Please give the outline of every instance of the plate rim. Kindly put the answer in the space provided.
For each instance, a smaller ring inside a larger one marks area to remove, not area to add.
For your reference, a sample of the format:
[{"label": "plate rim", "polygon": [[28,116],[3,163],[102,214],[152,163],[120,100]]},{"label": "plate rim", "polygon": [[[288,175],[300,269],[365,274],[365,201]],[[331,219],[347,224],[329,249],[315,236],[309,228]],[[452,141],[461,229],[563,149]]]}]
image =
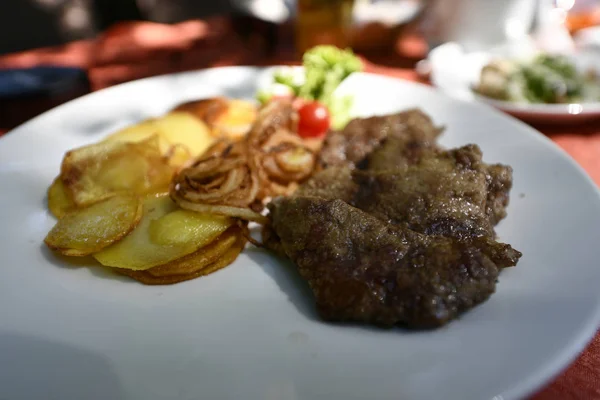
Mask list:
[{"label": "plate rim", "polygon": [[[595,310],[587,319],[578,333],[570,338],[567,345],[557,352],[543,365],[531,371],[511,388],[507,388],[493,399],[519,399],[525,396],[531,395],[549,383],[572,364],[582,353],[596,335],[600,326],[600,291],[596,299]],[[485,102],[475,102],[455,97],[436,87],[420,83],[379,74],[367,72],[361,72],[356,75],[364,75],[401,82],[405,85],[414,86],[451,101],[490,112],[527,132],[541,145],[546,147],[567,160],[569,165],[578,173],[592,190],[600,205],[600,188],[570,154],[555,143],[548,137],[529,125],[518,119],[501,111]],[[104,95],[109,92],[124,90],[144,82],[159,81],[169,77],[195,77],[202,79],[202,74],[222,70],[239,70],[259,74],[266,71],[281,67],[289,67],[285,65],[255,66],[243,66],[234,66],[219,67],[165,74],[134,80],[89,93],[50,109],[10,130],[0,137],[0,146],[10,146],[13,139],[7,141],[7,137],[17,137],[20,131],[24,130],[41,119],[70,107],[79,102],[87,101],[91,98]]]},{"label": "plate rim", "polygon": [[[505,110],[508,112],[526,114],[535,114],[543,116],[552,116],[571,117],[575,118],[583,116],[591,116],[600,114],[600,102],[551,104],[537,103],[521,103],[495,99],[474,93],[469,87],[474,100],[489,104],[501,110]],[[570,107],[580,107],[579,112],[569,112]]]},{"label": "plate rim", "polygon": [[[600,189],[585,170],[579,165],[571,155],[538,130],[514,116],[502,111],[487,102],[475,101],[454,96],[432,81],[432,85],[377,73],[361,71],[353,73],[358,76],[362,75],[386,79],[412,86],[418,87],[442,97],[449,101],[461,103],[473,107],[479,107],[500,117],[509,120],[514,124],[518,125],[538,140],[569,159],[570,163],[586,178],[600,197]],[[157,81],[171,77],[182,78],[223,70],[230,70],[251,71],[258,73],[281,68],[291,68],[298,69],[304,67],[297,65],[276,64],[265,66],[246,65],[215,67],[171,73],[167,73],[133,80],[88,93],[52,108],[22,123],[6,132],[0,138],[0,143],[4,143],[1,140],[16,132],[26,129],[29,125],[35,123],[40,119],[45,118],[48,114],[56,112],[82,101],[87,101],[91,98],[146,82]],[[600,114],[600,102],[598,102],[599,111]]]}]

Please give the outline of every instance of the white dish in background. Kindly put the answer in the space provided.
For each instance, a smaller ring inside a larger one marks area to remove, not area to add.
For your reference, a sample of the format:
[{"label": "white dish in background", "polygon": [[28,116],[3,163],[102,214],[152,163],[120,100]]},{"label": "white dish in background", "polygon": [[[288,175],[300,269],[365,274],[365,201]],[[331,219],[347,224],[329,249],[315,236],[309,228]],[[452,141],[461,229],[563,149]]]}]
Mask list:
[{"label": "white dish in background", "polygon": [[[430,78],[433,85],[449,95],[468,101],[479,101],[487,103],[503,111],[528,122],[557,123],[576,123],[600,118],[600,102],[569,104],[535,104],[517,103],[497,100],[476,94],[471,89],[479,80],[481,70],[492,58],[505,56],[506,52],[502,50],[486,52],[463,53],[460,47],[453,43],[447,43],[432,50],[428,58],[429,67],[431,71]],[[593,69],[600,72],[600,52],[592,49],[586,51],[582,51],[572,58],[578,67],[583,70]],[[516,50],[518,55],[526,54],[530,49],[526,46],[522,49]]]},{"label": "white dish in background", "polygon": [[574,40],[577,45],[581,47],[590,48],[600,50],[600,27],[596,26],[592,26],[594,27],[585,28],[578,31],[574,34]]},{"label": "white dish in background", "polygon": [[600,260],[600,197],[595,185],[570,158],[537,131],[484,105],[458,101],[422,85],[361,73],[347,79],[340,91],[355,94],[357,115],[381,114],[418,106],[447,128],[440,142],[445,146],[479,143],[488,162],[503,162],[514,167],[514,184],[507,218],[498,226],[499,237],[524,253],[517,267],[505,270],[491,299],[442,329],[422,333],[328,324],[318,320],[306,287],[290,267],[272,255],[248,249],[231,266],[210,276],[170,286],[145,286],[126,278],[116,278],[97,268],[70,267],[49,252],[41,242],[56,220],[46,210],[45,194],[66,150],[98,140],[121,126],[161,113],[188,99],[218,95],[252,98],[259,82],[265,82],[272,70],[236,67],[144,79],[88,95],[35,118],[0,139],[0,172],[2,223],[0,227],[0,398],[13,400],[46,398],[137,400],[177,399],[312,400],[382,399],[427,400],[440,397],[465,400],[516,399],[531,393],[568,365],[594,335],[600,319]]},{"label": "white dish in background", "polygon": [[[394,25],[408,22],[414,18],[422,8],[422,4],[417,0],[355,0],[353,8],[353,22],[359,25],[364,23],[375,22]],[[275,23],[282,23],[296,16],[297,0],[232,0],[234,6],[239,10],[263,20]]]}]

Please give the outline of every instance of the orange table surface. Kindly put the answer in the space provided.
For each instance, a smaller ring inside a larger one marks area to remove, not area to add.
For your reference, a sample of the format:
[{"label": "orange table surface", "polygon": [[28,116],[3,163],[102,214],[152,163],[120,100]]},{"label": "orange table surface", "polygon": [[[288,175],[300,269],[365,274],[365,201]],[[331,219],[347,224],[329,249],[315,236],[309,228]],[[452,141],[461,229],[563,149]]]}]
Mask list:
[{"label": "orange table surface", "polygon": [[[294,57],[288,52],[282,51],[269,55],[262,50],[265,46],[260,37],[243,38],[236,33],[231,21],[224,16],[203,21],[189,21],[174,25],[164,25],[147,22],[125,23],[111,29],[97,40],[76,42],[63,46],[0,56],[0,68],[27,67],[51,64],[86,68],[93,90],[132,80],[149,76],[215,66],[251,64],[264,65],[294,62]],[[600,333],[573,364],[530,399],[538,400],[600,399]],[[596,183],[600,185],[600,121],[576,126],[535,126],[574,158],[592,178]],[[423,45],[417,40],[409,39],[399,42],[394,51],[365,58],[366,71],[414,81],[419,79],[415,71],[407,66],[413,64],[424,52]],[[0,135],[10,127],[3,126],[0,120]]]}]

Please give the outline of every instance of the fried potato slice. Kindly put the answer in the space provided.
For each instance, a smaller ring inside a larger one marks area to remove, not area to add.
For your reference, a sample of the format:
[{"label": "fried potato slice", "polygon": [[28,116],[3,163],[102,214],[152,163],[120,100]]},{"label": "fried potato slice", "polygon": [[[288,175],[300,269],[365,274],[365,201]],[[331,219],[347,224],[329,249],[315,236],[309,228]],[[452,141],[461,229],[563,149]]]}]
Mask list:
[{"label": "fried potato slice", "polygon": [[165,191],[176,169],[169,164],[169,160],[160,153],[158,136],[154,135],[147,139],[137,143],[111,142],[102,142],[83,147],[70,151],[65,155],[61,168],[61,176],[65,189],[77,206],[85,206],[118,193],[128,193],[141,194]]},{"label": "fried potato slice", "polygon": [[171,146],[169,150],[166,155],[168,159],[169,165],[177,169],[184,167],[187,162],[192,159],[192,154],[186,146],[182,144],[176,144]]},{"label": "fried potato slice", "polygon": [[159,128],[153,119],[148,119],[122,129],[110,135],[103,140],[107,142],[113,142],[134,143],[144,141],[155,135],[158,135],[159,147],[162,154],[166,154],[172,146],[172,144],[162,136]]},{"label": "fried potato slice", "polygon": [[239,139],[246,135],[248,133],[256,119],[258,111],[256,106],[252,103],[247,101],[236,99],[231,99],[225,112],[220,115],[215,119],[213,129],[217,132],[219,136],[224,136],[234,140]]},{"label": "fried potato slice", "polygon": [[[122,240],[107,248],[95,254],[94,258],[105,266],[135,270],[144,270],[170,262],[192,253],[213,241],[234,224],[234,219],[219,217],[195,219],[191,218],[186,222],[191,225],[186,227],[185,222],[181,221],[171,227],[175,229],[182,229],[187,232],[188,241],[184,243],[167,245],[162,245],[154,242],[151,237],[150,228],[153,221],[180,209],[166,194],[160,196],[148,196],[144,201],[144,209],[142,219],[134,231]],[[164,234],[164,237],[174,238],[178,233],[174,231]]]},{"label": "fried potato slice", "polygon": [[60,177],[57,177],[48,189],[47,194],[48,207],[50,211],[55,217],[59,219],[72,210],[76,207],[74,203],[65,189],[65,188]]},{"label": "fried potato slice", "polygon": [[248,101],[236,99],[229,99],[222,97],[214,97],[186,102],[179,105],[172,110],[182,112],[187,112],[206,123],[210,127],[213,137],[226,137],[230,139],[236,140],[242,137],[249,131],[257,116],[257,108],[255,104]]},{"label": "fried potato slice", "polygon": [[194,242],[207,235],[212,237],[213,231],[217,231],[221,232],[222,227],[228,227],[232,224],[232,220],[225,216],[198,213],[193,211],[179,209],[151,221],[149,227],[149,232],[151,241],[156,244],[165,246],[174,245],[184,245],[187,243]]},{"label": "fried potato slice", "polygon": [[234,262],[245,246],[245,241],[239,239],[233,246],[229,248],[224,255],[215,262],[193,273],[180,275],[156,276],[153,275],[147,271],[136,271],[125,269],[115,269],[117,272],[130,277],[146,285],[162,285],[173,284],[193,279],[210,274],[224,268]]},{"label": "fried potato slice", "polygon": [[85,256],[97,252],[121,239],[134,229],[142,217],[142,203],[138,197],[130,195],[116,195],[85,208],[78,209],[68,213],[61,218],[47,235],[44,241],[48,247],[62,254],[70,256]]},{"label": "fried potato slice", "polygon": [[240,230],[237,226],[229,229],[213,242],[201,248],[195,252],[189,255],[173,261],[169,263],[148,269],[147,272],[156,277],[175,275],[182,275],[194,273],[212,264],[218,260],[238,241],[243,239]]},{"label": "fried potato slice", "polygon": [[160,136],[167,140],[172,145],[180,144],[187,147],[193,157],[201,154],[212,144],[214,140],[211,135],[209,127],[200,120],[185,112],[171,112],[163,116],[154,120],[154,122],[158,129]]},{"label": "fried potato slice", "polygon": [[[173,153],[173,148],[176,147],[176,153],[178,161],[185,155],[187,155],[185,161],[193,156],[200,155],[212,144],[214,140],[211,136],[210,128],[201,120],[186,112],[178,112],[170,112],[161,117],[148,119],[115,132],[104,139],[105,142],[135,143],[144,141],[156,135],[158,137],[159,147],[161,154],[168,155]],[[185,152],[180,151],[183,148]]]},{"label": "fried potato slice", "polygon": [[187,112],[206,123],[210,127],[212,127],[214,120],[226,111],[228,107],[228,99],[224,97],[211,97],[213,98],[208,98],[193,100],[182,103],[175,107],[172,111],[181,112]]}]

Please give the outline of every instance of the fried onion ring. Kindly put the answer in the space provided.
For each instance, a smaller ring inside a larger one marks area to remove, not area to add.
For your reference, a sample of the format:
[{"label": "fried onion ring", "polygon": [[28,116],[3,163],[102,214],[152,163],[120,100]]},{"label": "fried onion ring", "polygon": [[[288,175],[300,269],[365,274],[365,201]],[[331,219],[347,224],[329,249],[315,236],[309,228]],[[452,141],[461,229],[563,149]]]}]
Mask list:
[{"label": "fried onion ring", "polygon": [[242,142],[220,141],[207,150],[202,157],[180,172],[171,184],[171,192],[175,194],[174,199],[183,199],[193,203],[237,207],[248,207],[256,198],[258,191],[258,179],[252,173],[247,161],[248,156],[247,146]]},{"label": "fried onion ring", "polygon": [[299,184],[309,178],[316,168],[316,153],[306,146],[302,138],[297,135],[297,113],[289,103],[284,101],[270,104],[262,108],[249,134],[240,141],[222,140],[214,144],[199,158],[180,171],[171,184],[170,190],[172,199],[182,208],[194,211],[220,214],[262,223],[267,221],[260,213],[266,200],[275,196],[292,194]]},{"label": "fried onion ring", "polygon": [[177,197],[171,197],[181,208],[202,213],[222,215],[241,219],[243,220],[256,222],[262,224],[268,222],[268,218],[249,208],[207,204],[196,203]]}]

